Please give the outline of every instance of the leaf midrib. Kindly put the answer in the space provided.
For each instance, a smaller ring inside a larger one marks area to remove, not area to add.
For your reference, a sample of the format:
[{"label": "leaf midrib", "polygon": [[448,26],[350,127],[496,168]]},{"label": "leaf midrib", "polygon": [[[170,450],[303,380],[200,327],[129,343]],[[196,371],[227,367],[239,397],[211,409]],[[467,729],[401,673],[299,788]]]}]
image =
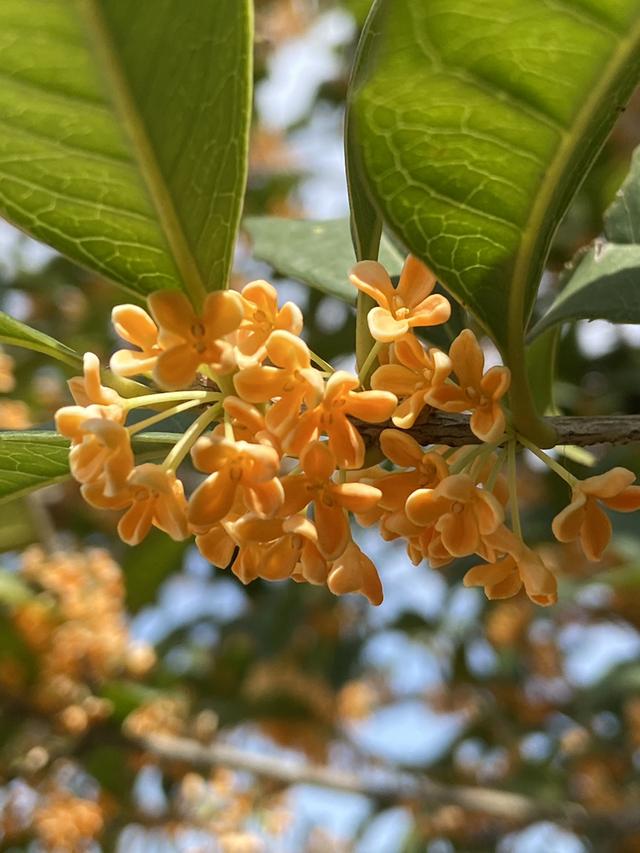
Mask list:
[{"label": "leaf midrib", "polygon": [[561,142],[547,170],[526,225],[523,229],[520,247],[515,259],[512,284],[510,291],[513,296],[509,303],[507,348],[509,352],[521,349],[529,271],[538,245],[538,238],[558,184],[572,158],[577,140],[581,139],[587,130],[597,106],[610,89],[626,63],[637,49],[640,38],[640,17],[627,37],[622,39],[618,50],[614,52],[613,61],[585,100],[569,130],[560,131]]},{"label": "leaf midrib", "polygon": [[135,99],[128,83],[126,74],[119,61],[106,23],[96,0],[75,0],[89,37],[95,49],[97,57],[109,86],[114,105],[127,131],[133,153],[174,260],[184,288],[196,309],[200,307],[207,293],[199,267],[190,249],[179,219],[171,194],[164,180],[149,139],[135,106]]}]

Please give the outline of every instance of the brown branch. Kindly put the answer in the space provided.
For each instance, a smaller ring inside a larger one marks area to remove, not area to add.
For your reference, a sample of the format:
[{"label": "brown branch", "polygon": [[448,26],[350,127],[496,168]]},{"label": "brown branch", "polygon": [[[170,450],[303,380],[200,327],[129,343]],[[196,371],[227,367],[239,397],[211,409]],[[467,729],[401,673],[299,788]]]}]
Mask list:
[{"label": "brown branch", "polygon": [[425,776],[391,769],[368,768],[366,773],[361,774],[323,766],[297,762],[247,751],[220,742],[204,745],[190,739],[158,734],[151,734],[133,738],[146,750],[162,760],[183,762],[191,766],[205,768],[220,766],[248,772],[288,784],[310,784],[363,795],[383,804],[388,804],[411,800],[432,806],[456,805],[466,811],[480,813],[513,824],[523,824],[540,820],[556,820],[578,828],[606,829],[624,833],[640,828],[640,807],[619,813],[590,815],[582,805],[571,802],[548,802],[501,790],[481,787],[444,785]]},{"label": "brown branch", "polygon": [[[545,418],[557,431],[557,445],[566,445],[589,446],[601,444],[623,445],[640,442],[640,415],[616,415],[612,416],[581,417],[559,416]],[[417,423],[406,432],[415,438],[421,445],[442,444],[453,447],[482,443],[471,431],[468,416],[463,415],[432,412],[424,421]],[[355,420],[355,424],[368,446],[374,446],[378,444],[381,431],[394,426],[391,422],[375,425]]]}]

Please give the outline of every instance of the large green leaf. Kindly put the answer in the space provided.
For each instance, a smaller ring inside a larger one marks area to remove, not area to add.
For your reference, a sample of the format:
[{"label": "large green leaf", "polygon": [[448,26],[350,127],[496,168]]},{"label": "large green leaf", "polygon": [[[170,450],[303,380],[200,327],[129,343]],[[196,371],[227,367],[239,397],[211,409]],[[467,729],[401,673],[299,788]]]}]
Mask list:
[{"label": "large green leaf", "polygon": [[532,330],[531,337],[535,337],[557,323],[582,319],[603,319],[616,323],[640,323],[640,245],[619,245],[603,243],[595,246],[582,255],[573,274],[548,311]]},{"label": "large green leaf", "polygon": [[251,0],[155,0],[151,2],[107,0],[1,0],[0,17],[0,213],[32,235],[139,295],[161,288],[182,287],[197,304],[206,291],[226,286],[245,184],[251,92]]},{"label": "large green leaf", "polygon": [[43,353],[82,371],[82,359],[76,352],[50,336],[36,330],[0,311],[0,343],[22,347]]},{"label": "large green leaf", "polygon": [[640,244],[640,147],[635,150],[633,155],[630,170],[614,201],[604,215],[605,233],[609,241],[620,244]]},{"label": "large green leaf", "polygon": [[391,230],[416,254],[425,260],[449,289],[473,310],[510,359],[521,361],[522,331],[528,320],[551,239],[569,203],[640,76],[640,0],[377,0],[365,27],[368,49],[362,54],[351,90],[349,115],[350,145],[356,145],[372,198]]},{"label": "large green leaf", "polygon": [[[0,432],[0,503],[13,499],[37,489],[65,480],[70,476],[68,463],[69,441],[55,432],[45,431]],[[141,433],[133,439],[133,447],[139,459],[153,458],[166,452],[167,448],[173,446],[180,436],[172,433]]]},{"label": "large green leaf", "polygon": [[[350,303],[355,303],[357,291],[349,282],[348,275],[356,260],[349,229],[349,221],[345,219],[319,221],[286,219],[274,217],[248,217],[243,223],[253,242],[253,253],[255,257],[268,263],[279,273],[300,281],[324,293]],[[392,275],[399,275],[404,260],[388,239],[383,237],[380,250],[380,261]]]}]

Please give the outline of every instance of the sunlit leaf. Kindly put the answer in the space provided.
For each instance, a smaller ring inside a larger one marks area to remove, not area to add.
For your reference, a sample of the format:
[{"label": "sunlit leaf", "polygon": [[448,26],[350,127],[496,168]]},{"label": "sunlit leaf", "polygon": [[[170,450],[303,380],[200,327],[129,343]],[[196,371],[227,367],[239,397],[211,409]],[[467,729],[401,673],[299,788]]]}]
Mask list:
[{"label": "sunlit leaf", "polygon": [[247,0],[156,0],[151,3],[132,3],[127,0],[2,0],[0,14],[0,213],[29,233],[87,267],[119,283],[140,296],[158,288],[182,287],[197,303],[206,291],[226,286],[244,191],[251,94],[251,3]]},{"label": "sunlit leaf", "polygon": [[640,244],[640,147],[634,152],[630,170],[614,201],[607,210],[604,217],[605,233],[609,241],[620,244]]},{"label": "sunlit leaf", "polygon": [[[70,476],[68,463],[69,441],[54,432],[40,431],[0,431],[0,502],[11,500],[34,490],[65,480]],[[153,458],[163,454],[170,447],[174,445],[180,436],[172,433],[141,433],[133,439],[134,450],[141,459]]]},{"label": "sunlit leaf", "polygon": [[640,75],[640,0],[558,0],[377,0],[367,24],[368,49],[362,52],[352,89],[350,116],[351,144],[357,146],[370,193],[387,226],[415,253],[433,267],[444,284],[475,313],[507,353],[519,349],[522,330],[529,317],[552,236],[569,203]]},{"label": "sunlit leaf", "polygon": [[73,350],[48,335],[38,331],[0,311],[0,343],[17,346],[37,351],[54,358],[82,371],[82,358]]}]

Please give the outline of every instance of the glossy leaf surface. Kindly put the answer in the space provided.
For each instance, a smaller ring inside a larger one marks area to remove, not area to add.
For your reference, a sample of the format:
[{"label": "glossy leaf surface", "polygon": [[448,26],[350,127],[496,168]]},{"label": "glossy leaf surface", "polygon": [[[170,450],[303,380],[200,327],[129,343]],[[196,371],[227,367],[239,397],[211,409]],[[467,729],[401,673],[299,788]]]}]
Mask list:
[{"label": "glossy leaf surface", "polygon": [[2,0],[0,14],[0,215],[83,265],[141,295],[157,289],[182,287],[197,304],[206,292],[226,286],[245,185],[247,140],[251,97],[251,0],[156,0],[152,3],[132,3],[127,0]]}]

